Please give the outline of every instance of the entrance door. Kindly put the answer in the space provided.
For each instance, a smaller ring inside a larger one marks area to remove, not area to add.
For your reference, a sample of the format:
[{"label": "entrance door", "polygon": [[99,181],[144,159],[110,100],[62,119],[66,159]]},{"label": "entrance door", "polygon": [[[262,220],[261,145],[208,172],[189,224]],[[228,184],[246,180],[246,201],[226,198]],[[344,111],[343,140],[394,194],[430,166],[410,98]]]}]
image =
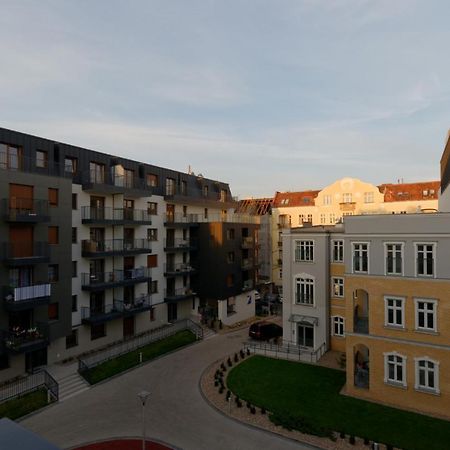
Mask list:
[{"label": "entrance door", "polygon": [[123,337],[125,338],[129,338],[135,335],[135,328],[134,317],[125,317],[123,320]]},{"label": "entrance door", "polygon": [[29,353],[26,353],[25,358],[25,366],[26,372],[31,373],[36,369],[43,366],[47,366],[47,348],[43,348]]},{"label": "entrance door", "polygon": [[313,326],[303,325],[299,325],[298,328],[298,345],[300,346],[313,348],[314,346],[314,328]]},{"label": "entrance door", "polygon": [[123,203],[124,209],[124,219],[127,220],[132,220],[134,219],[133,214],[134,216],[134,200],[128,199],[124,199]]},{"label": "entrance door", "polygon": [[177,319],[177,303],[169,303],[167,304],[168,312],[168,322],[175,322]]}]

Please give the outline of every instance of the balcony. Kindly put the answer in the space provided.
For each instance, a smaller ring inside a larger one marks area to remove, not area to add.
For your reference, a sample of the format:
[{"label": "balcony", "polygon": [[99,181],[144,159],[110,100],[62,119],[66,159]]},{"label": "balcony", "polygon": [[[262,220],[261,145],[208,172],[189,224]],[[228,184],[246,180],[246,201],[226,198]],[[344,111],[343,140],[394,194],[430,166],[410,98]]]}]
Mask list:
[{"label": "balcony", "polygon": [[185,300],[193,297],[197,294],[189,287],[182,287],[184,288],[174,289],[165,289],[164,294],[164,298],[166,302],[175,302]]},{"label": "balcony", "polygon": [[138,254],[145,253],[151,253],[151,248],[150,241],[146,239],[113,239],[109,240],[100,241],[90,240],[82,240],[82,257],[93,257],[114,256]]},{"label": "balcony", "polygon": [[13,353],[26,353],[45,348],[49,345],[48,324],[38,323],[36,325],[27,329],[18,327],[14,327],[9,331],[3,331],[3,341],[7,350]]},{"label": "balcony", "polygon": [[152,195],[152,189],[150,185],[149,187],[144,179],[133,176],[117,175],[110,173],[105,169],[103,172],[98,170],[89,170],[86,172],[81,174],[81,181],[83,190],[87,192],[106,194],[125,194],[129,197],[148,197]]},{"label": "balcony", "polygon": [[82,224],[100,224],[121,225],[126,224],[147,225],[151,225],[152,222],[150,214],[145,210],[130,209],[106,207],[102,208],[97,208],[88,206],[81,207]]},{"label": "balcony", "polygon": [[117,300],[114,301],[121,306],[123,315],[128,316],[136,314],[150,310],[152,308],[151,295],[149,294],[142,294],[141,296],[137,297],[131,301],[124,302]]},{"label": "balcony", "polygon": [[116,319],[122,317],[122,302],[118,302],[114,300],[112,304],[103,305],[103,307],[99,308],[81,307],[81,319],[82,323],[91,325],[92,324],[97,324],[102,323]]},{"label": "balcony", "polygon": [[248,249],[253,247],[254,245],[254,241],[253,237],[247,236],[246,237],[242,237],[242,239],[241,248]]},{"label": "balcony", "polygon": [[165,264],[164,271],[164,275],[167,276],[186,275],[194,273],[197,269],[191,264],[194,264],[190,262],[188,263],[181,263]]},{"label": "balcony", "polygon": [[234,199],[225,192],[221,192],[220,186],[218,190],[210,189],[205,193],[200,185],[197,189],[174,185],[175,186],[167,188],[164,195],[164,199],[171,202],[184,204],[188,202],[191,204],[203,205],[216,207],[227,208],[236,207],[236,200]]},{"label": "balcony", "polygon": [[164,225],[171,227],[183,227],[196,226],[200,223],[223,223],[256,224],[260,224],[260,217],[246,214],[221,214],[223,213],[213,214],[209,213],[206,218],[203,214],[187,214],[185,215],[181,213],[166,213],[164,219]]},{"label": "balcony", "polygon": [[254,284],[253,280],[246,280],[242,282],[244,283],[243,284],[242,291],[248,291],[253,289],[254,288]]},{"label": "balcony", "polygon": [[344,212],[351,212],[355,211],[356,207],[356,202],[341,202],[340,204],[339,202],[340,208],[340,210]]},{"label": "balcony", "polygon": [[253,258],[244,258],[241,263],[241,268],[244,269],[249,269],[253,267],[254,266],[254,262]]},{"label": "balcony", "polygon": [[164,244],[164,250],[172,252],[177,251],[189,251],[193,250],[197,248],[197,241],[194,239],[183,239],[176,238],[172,239],[165,239]]},{"label": "balcony", "polygon": [[81,281],[82,289],[88,291],[95,291],[130,285],[151,281],[151,269],[146,267],[137,268],[126,270],[116,270],[109,272],[81,273]]},{"label": "balcony", "polygon": [[7,286],[3,288],[4,296],[4,305],[6,310],[11,311],[18,311],[32,308],[43,305],[48,304],[51,296],[51,284],[47,283],[48,284],[39,284],[22,287],[11,287]]},{"label": "balcony", "polygon": [[369,328],[368,317],[355,317],[354,320],[354,331],[355,333],[364,334],[369,334]]},{"label": "balcony", "polygon": [[11,198],[9,199],[3,199],[2,205],[3,216],[5,221],[13,223],[41,223],[50,221],[48,200],[39,200],[16,198]]},{"label": "balcony", "polygon": [[40,263],[48,263],[50,260],[50,254],[48,242],[15,242],[13,243],[3,243],[1,258],[8,266],[17,266],[30,265]]}]

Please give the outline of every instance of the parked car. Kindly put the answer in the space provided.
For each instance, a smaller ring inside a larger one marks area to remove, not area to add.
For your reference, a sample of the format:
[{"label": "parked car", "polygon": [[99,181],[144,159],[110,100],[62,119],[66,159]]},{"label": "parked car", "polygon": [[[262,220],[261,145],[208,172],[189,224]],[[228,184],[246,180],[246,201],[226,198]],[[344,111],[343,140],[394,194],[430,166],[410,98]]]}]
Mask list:
[{"label": "parked car", "polygon": [[257,322],[251,325],[249,329],[249,337],[254,339],[263,340],[268,340],[281,337],[283,334],[283,328],[275,323],[260,321],[262,322]]}]

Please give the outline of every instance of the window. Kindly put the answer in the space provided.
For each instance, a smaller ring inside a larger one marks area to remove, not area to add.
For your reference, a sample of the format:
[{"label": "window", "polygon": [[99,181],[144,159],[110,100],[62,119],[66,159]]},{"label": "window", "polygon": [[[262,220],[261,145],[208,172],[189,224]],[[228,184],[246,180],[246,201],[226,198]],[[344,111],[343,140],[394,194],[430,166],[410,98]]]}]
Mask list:
[{"label": "window", "polygon": [[154,255],[147,255],[147,267],[152,268],[156,267],[158,266],[157,257],[158,255],[156,254]]},{"label": "window", "polygon": [[324,195],[323,198],[323,204],[324,206],[331,205],[332,203],[332,196],[330,195]]},{"label": "window", "polygon": [[234,275],[232,274],[228,274],[226,278],[226,283],[227,287],[233,287],[234,285]]},{"label": "window", "polygon": [[227,257],[227,262],[230,263],[234,263],[235,259],[235,254],[232,250],[231,252],[228,252]]},{"label": "window", "polygon": [[152,280],[148,285],[148,289],[150,294],[153,294],[158,293],[158,281],[156,280]]},{"label": "window", "polygon": [[48,243],[51,245],[55,245],[59,243],[59,228],[56,226],[49,226],[48,229]]},{"label": "window", "polygon": [[405,299],[403,298],[389,297],[385,297],[385,326],[401,327],[405,327],[404,318],[404,309]]},{"label": "window", "polygon": [[58,189],[53,188],[49,188],[48,191],[48,195],[49,205],[52,206],[58,206]]},{"label": "window", "polygon": [[208,197],[209,189],[210,188],[206,185],[204,186],[203,187],[203,195],[204,197]]},{"label": "window", "polygon": [[320,222],[321,224],[325,224],[326,222],[326,215],[324,214],[320,214]]},{"label": "window", "polygon": [[333,262],[343,262],[344,260],[344,242],[341,240],[333,240],[332,243],[332,257]]},{"label": "window", "polygon": [[185,205],[183,205],[182,209],[183,213],[183,217],[186,218],[187,216],[187,206]]},{"label": "window", "polygon": [[106,330],[105,325],[104,323],[100,323],[102,324],[91,325],[91,340],[95,340],[106,336]]},{"label": "window", "polygon": [[50,303],[48,306],[48,320],[58,320],[59,316],[59,304],[57,303]]},{"label": "window", "polygon": [[390,383],[406,387],[406,360],[407,358],[401,355],[394,352],[395,353],[384,354],[385,360],[385,373],[384,380],[386,383]]},{"label": "window", "polygon": [[417,276],[434,276],[434,249],[435,245],[432,243],[416,243],[416,270]]},{"label": "window", "polygon": [[70,335],[66,336],[66,349],[72,348],[78,346],[78,329],[73,329]]},{"label": "window", "polygon": [[57,264],[52,264],[48,265],[48,279],[49,283],[57,282],[59,278],[59,269]]},{"label": "window", "polygon": [[229,239],[230,240],[235,239],[235,229],[233,228],[229,228],[231,229],[227,229],[227,239]]},{"label": "window", "polygon": [[310,261],[310,262],[314,261],[314,241],[308,241],[295,241],[295,262],[301,262]]},{"label": "window", "polygon": [[204,218],[207,219],[208,219],[208,208],[204,208]]},{"label": "window", "polygon": [[424,391],[428,392],[439,393],[439,362],[430,359],[426,357],[420,358],[415,358],[415,369],[416,373],[415,380],[415,389]]},{"label": "window", "polygon": [[77,271],[77,261],[72,261],[72,278],[76,278],[78,276]]},{"label": "window", "polygon": [[332,291],[331,295],[334,297],[344,297],[344,278],[332,277]]},{"label": "window", "polygon": [[303,277],[299,277],[295,279],[295,301],[297,304],[314,305],[314,279],[310,278]]},{"label": "window", "polygon": [[65,157],[64,164],[64,169],[66,173],[76,174],[77,170],[77,159],[72,157]]},{"label": "window", "polygon": [[77,243],[77,227],[72,227],[72,243],[75,244]]},{"label": "window", "polygon": [[183,195],[187,195],[187,182],[184,180],[182,180],[181,183],[181,194]]},{"label": "window", "polygon": [[14,170],[21,170],[23,163],[22,152],[22,148],[6,144],[0,143],[0,168]]},{"label": "window", "polygon": [[36,152],[36,167],[41,168],[47,168],[48,166],[48,154],[46,151],[38,150]]},{"label": "window", "polygon": [[331,213],[329,217],[329,220],[330,224],[335,224],[336,222],[336,218],[334,213]]},{"label": "window", "polygon": [[147,202],[147,213],[150,215],[157,215],[157,203],[153,202]]},{"label": "window", "polygon": [[147,186],[156,187],[158,186],[158,176],[154,174],[147,174]]},{"label": "window", "polygon": [[305,215],[301,214],[299,216],[299,225],[300,225],[304,222],[306,221]]},{"label": "window", "polygon": [[352,193],[343,193],[342,196],[342,202],[345,203],[352,203]]},{"label": "window", "polygon": [[225,202],[227,199],[227,191],[223,189],[221,189],[220,192],[220,200],[221,202]]},{"label": "window", "polygon": [[90,182],[94,184],[104,184],[105,180],[105,168],[104,164],[102,164],[94,162],[90,162]]},{"label": "window", "polygon": [[169,195],[171,196],[175,195],[175,180],[171,178],[166,178],[166,184],[165,195]]},{"label": "window", "polygon": [[155,228],[151,228],[147,229],[147,239],[150,241],[157,241],[157,231],[159,231]]},{"label": "window", "polygon": [[124,172],[124,186],[127,188],[132,188],[134,185],[134,171],[129,169],[125,169]]},{"label": "window", "polygon": [[353,243],[353,271],[357,272],[368,273],[368,243]]},{"label": "window", "polygon": [[374,203],[374,192],[364,192],[364,203]]},{"label": "window", "polygon": [[307,217],[307,222],[312,223],[313,219],[312,214],[308,214]]},{"label": "window", "polygon": [[76,312],[78,310],[78,306],[77,295],[72,295],[72,312]]},{"label": "window", "polygon": [[72,210],[77,210],[78,208],[78,203],[77,199],[78,201],[77,195],[76,193],[72,193]]},{"label": "window", "polygon": [[155,313],[155,309],[156,308],[152,307],[150,309],[150,320],[151,322],[156,320]]},{"label": "window", "polygon": [[401,275],[403,272],[403,263],[402,265],[403,257],[403,244],[399,243],[385,243],[386,268],[386,275]]},{"label": "window", "polygon": [[415,305],[416,326],[416,330],[423,331],[428,331],[437,332],[437,320],[436,316],[437,304],[437,300],[414,299]]},{"label": "window", "polygon": [[335,316],[333,317],[332,318],[332,332],[334,336],[344,337],[345,333],[344,327],[345,321],[344,317],[339,316]]}]

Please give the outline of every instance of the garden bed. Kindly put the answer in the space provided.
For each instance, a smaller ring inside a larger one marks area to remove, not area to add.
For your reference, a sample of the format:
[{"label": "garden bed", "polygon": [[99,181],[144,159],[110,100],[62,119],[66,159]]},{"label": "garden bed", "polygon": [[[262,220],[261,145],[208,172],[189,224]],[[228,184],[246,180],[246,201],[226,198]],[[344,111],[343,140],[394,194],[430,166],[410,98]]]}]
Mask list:
[{"label": "garden bed", "polygon": [[0,418],[6,417],[12,420],[15,420],[41,408],[48,404],[47,391],[44,387],[40,389],[0,404]]}]

